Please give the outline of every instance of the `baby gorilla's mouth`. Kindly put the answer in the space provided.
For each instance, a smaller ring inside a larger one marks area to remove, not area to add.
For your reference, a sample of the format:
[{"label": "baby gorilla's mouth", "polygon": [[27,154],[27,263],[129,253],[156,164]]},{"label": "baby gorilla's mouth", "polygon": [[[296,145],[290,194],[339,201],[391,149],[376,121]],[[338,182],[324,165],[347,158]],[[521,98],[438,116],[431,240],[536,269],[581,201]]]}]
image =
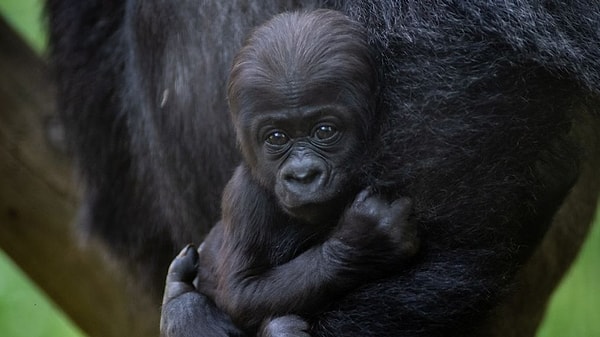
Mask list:
[{"label": "baby gorilla's mouth", "polygon": [[331,200],[336,198],[340,192],[336,187],[340,184],[334,176],[332,179],[327,178],[323,179],[317,183],[303,186],[292,185],[278,182],[275,187],[275,193],[280,204],[286,209],[307,208],[317,207],[322,204],[329,204]]},{"label": "baby gorilla's mouth", "polygon": [[347,195],[351,195],[349,186],[345,186],[335,179],[326,182],[321,188],[314,191],[307,191],[304,193],[298,193],[288,190],[284,186],[276,185],[275,190],[279,204],[285,212],[293,217],[301,219],[309,223],[313,223],[333,218],[337,218],[349,200]]}]

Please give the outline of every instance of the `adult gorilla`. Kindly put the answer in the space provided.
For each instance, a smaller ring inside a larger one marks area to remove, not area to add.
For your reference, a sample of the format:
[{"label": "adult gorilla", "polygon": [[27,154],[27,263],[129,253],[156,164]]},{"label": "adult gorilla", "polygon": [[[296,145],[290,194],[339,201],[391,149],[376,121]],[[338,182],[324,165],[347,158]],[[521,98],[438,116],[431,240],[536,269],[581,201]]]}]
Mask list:
[{"label": "adult gorilla", "polygon": [[[103,238],[158,298],[169,259],[187,242],[200,242],[219,215],[219,195],[239,158],[226,110],[224,88],[231,60],[249,30],[279,12],[296,8],[323,7],[337,9],[365,25],[382,79],[379,108],[386,117],[380,128],[382,143],[366,171],[366,182],[388,192],[411,197],[423,239],[417,262],[402,275],[368,285],[330,306],[310,324],[315,336],[431,336],[476,335],[485,325],[484,321],[507,293],[520,267],[529,258],[579,174],[587,190],[574,190],[576,200],[585,200],[584,209],[566,205],[587,221],[597,198],[598,183],[586,168],[597,152],[586,143],[583,127],[597,128],[598,120],[584,113],[600,92],[600,4],[595,2],[479,1],[331,1],[181,1],[110,1],[50,0],[51,38],[64,120],[87,187],[80,223],[92,233]],[[541,275],[544,265],[532,264],[522,274],[537,277],[542,299],[557,275]],[[535,318],[527,320],[526,333],[538,322]]]}]

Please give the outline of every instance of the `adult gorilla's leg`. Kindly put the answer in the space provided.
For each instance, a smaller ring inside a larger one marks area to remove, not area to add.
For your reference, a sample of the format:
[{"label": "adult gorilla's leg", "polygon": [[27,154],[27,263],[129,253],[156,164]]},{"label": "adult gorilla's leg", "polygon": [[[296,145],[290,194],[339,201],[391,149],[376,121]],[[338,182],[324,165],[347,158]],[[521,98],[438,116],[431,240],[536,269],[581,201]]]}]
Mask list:
[{"label": "adult gorilla's leg", "polygon": [[554,218],[552,224],[543,240],[532,256],[517,274],[514,291],[498,305],[481,330],[483,335],[499,337],[514,336],[534,336],[539,325],[543,319],[547,303],[558,284],[575,259],[580,248],[584,242],[596,215],[600,188],[600,120],[595,116],[580,117],[574,124],[573,128],[586,155],[581,164],[581,172],[577,182],[572,189]]}]

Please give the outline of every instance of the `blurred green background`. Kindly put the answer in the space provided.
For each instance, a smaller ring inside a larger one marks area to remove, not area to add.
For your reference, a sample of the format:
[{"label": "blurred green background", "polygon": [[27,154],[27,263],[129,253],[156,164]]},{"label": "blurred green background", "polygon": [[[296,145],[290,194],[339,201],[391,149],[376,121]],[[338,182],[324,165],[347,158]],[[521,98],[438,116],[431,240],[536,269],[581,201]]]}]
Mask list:
[{"label": "blurred green background", "polygon": [[[596,224],[575,265],[569,273],[553,299],[547,315],[538,337],[600,337],[600,221],[596,219]],[[0,336],[7,337],[75,337],[83,335],[68,319],[19,269],[0,249]],[[42,55],[45,48],[44,19],[42,15],[43,0],[0,0],[0,13]]]}]

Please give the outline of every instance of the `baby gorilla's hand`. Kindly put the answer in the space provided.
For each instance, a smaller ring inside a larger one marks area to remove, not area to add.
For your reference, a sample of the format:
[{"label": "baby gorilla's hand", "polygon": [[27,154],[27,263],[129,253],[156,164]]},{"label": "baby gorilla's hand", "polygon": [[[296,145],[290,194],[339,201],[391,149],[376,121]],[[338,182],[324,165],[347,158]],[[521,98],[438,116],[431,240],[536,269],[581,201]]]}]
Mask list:
[{"label": "baby gorilla's hand", "polygon": [[419,245],[416,224],[410,220],[412,202],[407,198],[400,198],[391,202],[373,194],[370,189],[365,189],[357,195],[354,201],[344,214],[334,237],[351,247],[369,254],[378,255],[383,259],[394,259],[410,257],[416,253]]}]

